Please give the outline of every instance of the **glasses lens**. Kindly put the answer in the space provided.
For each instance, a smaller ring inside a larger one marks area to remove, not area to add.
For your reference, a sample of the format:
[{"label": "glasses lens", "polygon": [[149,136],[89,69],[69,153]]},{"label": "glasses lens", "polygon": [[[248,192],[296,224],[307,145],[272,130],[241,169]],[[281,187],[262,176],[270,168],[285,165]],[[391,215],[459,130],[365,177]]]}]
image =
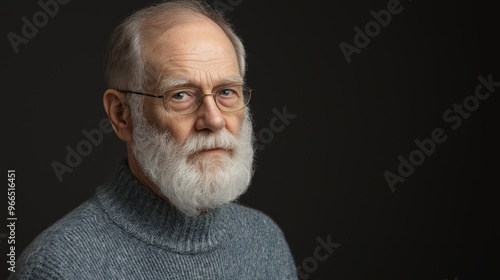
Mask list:
[{"label": "glasses lens", "polygon": [[167,92],[164,96],[163,99],[164,106],[166,110],[172,113],[179,114],[189,114],[193,112],[197,109],[198,105],[199,95],[196,90],[192,89],[178,89]]},{"label": "glasses lens", "polygon": [[235,86],[226,87],[220,90],[216,94],[216,101],[218,106],[221,111],[228,112],[232,112],[240,110],[244,108],[248,103],[251,94],[249,89],[244,86],[239,85]]}]

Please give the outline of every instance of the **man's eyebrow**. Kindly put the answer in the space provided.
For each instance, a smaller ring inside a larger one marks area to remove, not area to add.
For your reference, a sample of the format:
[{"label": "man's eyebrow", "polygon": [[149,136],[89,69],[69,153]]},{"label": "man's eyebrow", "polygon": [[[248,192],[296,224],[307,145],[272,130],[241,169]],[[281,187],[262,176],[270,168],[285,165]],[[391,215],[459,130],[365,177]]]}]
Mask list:
[{"label": "man's eyebrow", "polygon": [[171,77],[161,81],[158,88],[159,90],[164,92],[174,88],[193,86],[193,83],[188,79],[172,77]]},{"label": "man's eyebrow", "polygon": [[228,76],[223,79],[223,83],[221,84],[231,84],[235,83],[244,84],[244,82],[241,76],[237,75],[230,75],[232,76]]},{"label": "man's eyebrow", "polygon": [[[169,77],[161,81],[159,85],[158,90],[164,92],[172,89],[184,87],[196,87],[196,84],[192,80],[184,78],[173,77]],[[221,82],[215,84],[214,87],[224,86],[230,84],[244,84],[243,79],[238,75],[231,75],[221,79]]]}]

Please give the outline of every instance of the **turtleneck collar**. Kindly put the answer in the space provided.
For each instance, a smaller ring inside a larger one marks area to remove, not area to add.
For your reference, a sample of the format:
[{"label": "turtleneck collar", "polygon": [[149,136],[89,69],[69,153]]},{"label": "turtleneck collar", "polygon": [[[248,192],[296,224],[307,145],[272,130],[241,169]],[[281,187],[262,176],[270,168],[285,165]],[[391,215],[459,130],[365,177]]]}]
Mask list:
[{"label": "turtleneck collar", "polygon": [[140,182],[131,172],[127,165],[125,161],[119,165],[116,172],[108,184],[102,186],[97,189],[97,196],[103,209],[113,222],[137,238],[147,243],[180,253],[193,253],[206,252],[212,250],[230,238],[229,227],[233,210],[230,204],[194,217],[187,216],[163,200]]}]

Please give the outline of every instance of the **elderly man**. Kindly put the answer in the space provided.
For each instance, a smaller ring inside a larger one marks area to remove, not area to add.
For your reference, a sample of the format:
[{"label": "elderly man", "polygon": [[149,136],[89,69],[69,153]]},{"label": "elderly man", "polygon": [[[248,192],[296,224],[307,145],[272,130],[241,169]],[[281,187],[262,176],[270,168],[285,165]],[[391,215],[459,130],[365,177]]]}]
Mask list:
[{"label": "elderly man", "polygon": [[94,196],[43,232],[24,250],[14,273],[10,274],[10,279],[237,279],[297,279],[294,261],[283,233],[274,221],[261,212],[241,205],[234,201],[245,192],[251,181],[254,155],[252,123],[248,105],[252,92],[245,84],[245,51],[241,41],[228,22],[208,5],[191,0],[177,1],[156,4],[136,12],[119,25],[111,37],[107,57],[107,78],[110,86],[103,96],[104,108],[118,137],[127,144],[127,158],[123,160],[110,180],[98,188]]}]

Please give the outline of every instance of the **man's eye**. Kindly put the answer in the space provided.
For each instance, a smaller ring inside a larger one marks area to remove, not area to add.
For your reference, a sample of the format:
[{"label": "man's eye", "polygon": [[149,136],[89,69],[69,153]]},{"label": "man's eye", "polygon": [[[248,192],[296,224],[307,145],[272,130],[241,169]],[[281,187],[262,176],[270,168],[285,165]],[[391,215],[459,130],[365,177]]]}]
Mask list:
[{"label": "man's eye", "polygon": [[171,99],[180,100],[181,100],[189,96],[190,95],[186,92],[184,91],[180,91],[182,92],[177,92],[172,94]]},{"label": "man's eye", "polygon": [[235,91],[231,89],[223,89],[219,91],[219,95],[226,97],[236,97],[237,95],[236,91]]}]

